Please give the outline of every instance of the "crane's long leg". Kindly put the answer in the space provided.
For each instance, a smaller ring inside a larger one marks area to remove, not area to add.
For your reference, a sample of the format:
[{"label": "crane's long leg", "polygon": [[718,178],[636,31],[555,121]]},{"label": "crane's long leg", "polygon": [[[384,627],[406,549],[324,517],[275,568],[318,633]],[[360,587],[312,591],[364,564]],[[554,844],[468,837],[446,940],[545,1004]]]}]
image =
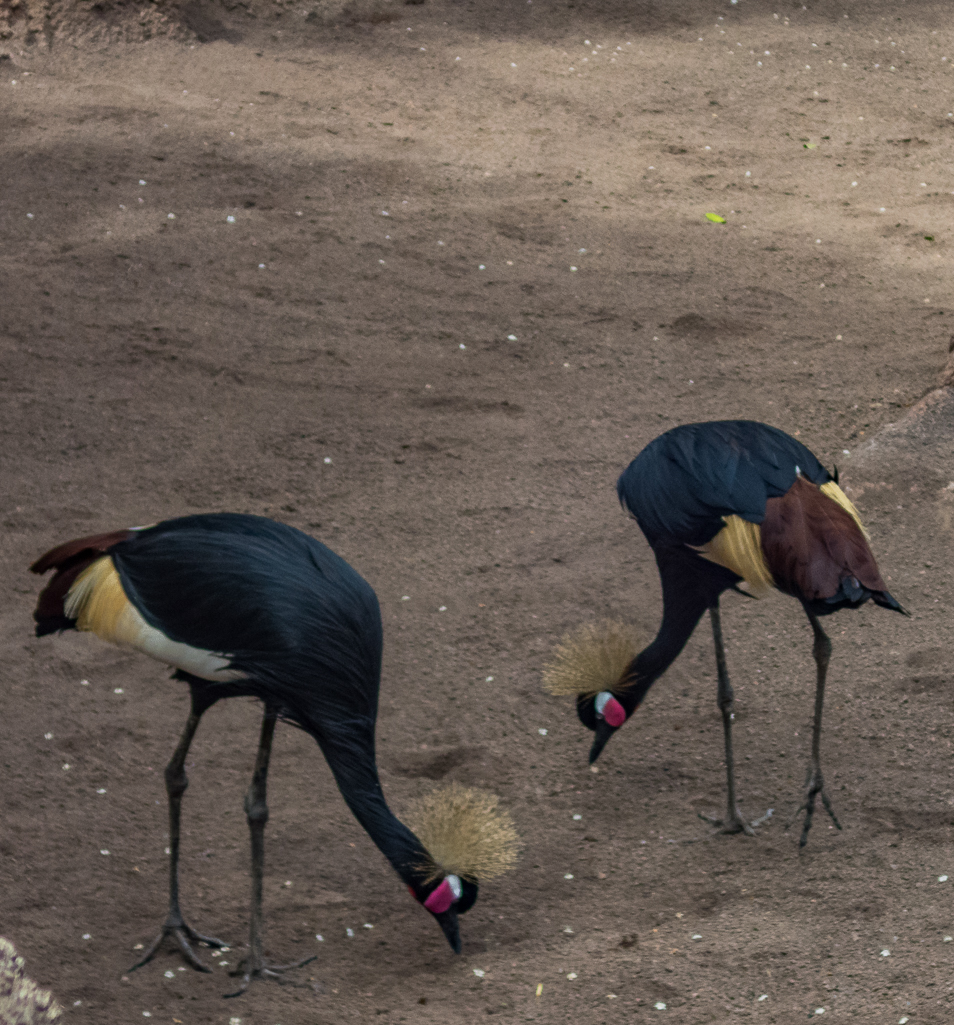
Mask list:
[{"label": "crane's long leg", "polygon": [[826,676],[832,648],[831,642],[814,613],[806,606],[805,610],[814,633],[813,655],[816,663],[817,675],[811,761],[807,774],[805,798],[789,819],[786,829],[792,824],[802,810],[806,812],[799,846],[804,848],[812,824],[816,797],[820,795],[825,809],[838,829],[842,828],[834,812],[829,798],[824,788],[824,782],[820,764],[820,745]]},{"label": "crane's long leg", "polygon": [[182,797],[189,784],[184,767],[188,751],[198,726],[201,716],[208,705],[199,705],[193,697],[190,714],[177,747],[165,770],[165,780],[168,797],[170,830],[169,861],[169,910],[165,921],[158,935],[141,958],[130,970],[143,966],[153,958],[167,935],[174,941],[189,964],[198,970],[205,972],[212,971],[197,957],[190,944],[197,942],[213,947],[220,948],[226,946],[223,941],[200,934],[185,922],[179,906],[179,878],[180,822]]},{"label": "crane's long leg", "polygon": [[245,809],[249,825],[251,845],[251,906],[249,952],[232,975],[242,975],[242,980],[239,989],[225,996],[234,997],[243,994],[254,977],[280,977],[280,973],[304,965],[316,959],[312,956],[290,965],[274,965],[266,963],[263,952],[264,919],[262,906],[264,863],[264,834],[269,815],[266,799],[267,775],[272,741],[278,712],[266,706],[261,729],[260,741],[252,780],[245,798]]},{"label": "crane's long leg", "polygon": [[728,833],[744,832],[748,835],[755,835],[751,825],[743,819],[737,805],[735,789],[732,731],[734,696],[727,669],[721,626],[721,618],[718,599],[715,604],[709,608],[715,649],[718,680],[718,705],[722,714],[727,775],[727,809],[725,817],[721,819],[699,815],[705,820],[718,827],[721,832]]}]

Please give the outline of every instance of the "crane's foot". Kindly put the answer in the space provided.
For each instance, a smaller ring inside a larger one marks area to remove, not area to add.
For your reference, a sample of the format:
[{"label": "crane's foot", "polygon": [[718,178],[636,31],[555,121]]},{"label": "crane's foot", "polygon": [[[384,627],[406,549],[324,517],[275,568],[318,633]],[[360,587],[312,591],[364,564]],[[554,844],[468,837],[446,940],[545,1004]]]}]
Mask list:
[{"label": "crane's foot", "polygon": [[197,943],[217,949],[228,949],[228,943],[199,933],[190,926],[179,916],[170,915],[158,935],[145,952],[142,958],[129,969],[131,971],[139,968],[151,961],[168,936],[178,948],[187,962],[196,970],[204,972],[211,972],[210,968],[201,961],[192,948],[192,944]]},{"label": "crane's foot", "polygon": [[803,828],[799,842],[800,849],[806,845],[809,832],[812,826],[816,799],[820,795],[823,806],[837,829],[843,829],[833,810],[831,802],[824,788],[824,782],[820,771],[810,769],[806,787],[806,792],[804,800],[795,810],[787,821],[785,828],[789,828],[801,812],[805,812]]},{"label": "crane's foot", "polygon": [[[241,976],[241,982],[239,988],[233,992],[224,994],[224,998],[233,998],[243,995],[253,980],[271,978],[283,981],[288,981],[283,978],[284,973],[305,966],[318,958],[316,954],[293,963],[285,965],[278,965],[267,963],[263,958],[247,955],[234,970],[228,973],[233,976]],[[292,984],[304,986],[303,982]]]},{"label": "crane's foot", "polygon": [[722,834],[730,834],[743,833],[749,836],[756,836],[755,829],[767,822],[772,816],[775,809],[770,809],[760,818],[750,823],[743,818],[739,810],[736,806],[723,818],[718,818],[697,813],[699,818],[713,826],[716,832]]}]

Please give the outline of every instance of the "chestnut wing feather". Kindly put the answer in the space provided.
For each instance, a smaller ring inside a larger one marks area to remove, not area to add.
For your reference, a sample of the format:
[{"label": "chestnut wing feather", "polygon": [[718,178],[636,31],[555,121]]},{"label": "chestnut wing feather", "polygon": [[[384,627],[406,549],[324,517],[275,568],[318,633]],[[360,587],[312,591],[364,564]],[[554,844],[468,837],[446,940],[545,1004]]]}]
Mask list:
[{"label": "chestnut wing feather", "polygon": [[763,551],[777,586],[785,592],[810,601],[831,598],[838,592],[843,579],[852,577],[871,592],[888,592],[863,533],[849,513],[812,483],[799,476],[786,494],[767,501],[764,521],[761,526],[761,540]]}]

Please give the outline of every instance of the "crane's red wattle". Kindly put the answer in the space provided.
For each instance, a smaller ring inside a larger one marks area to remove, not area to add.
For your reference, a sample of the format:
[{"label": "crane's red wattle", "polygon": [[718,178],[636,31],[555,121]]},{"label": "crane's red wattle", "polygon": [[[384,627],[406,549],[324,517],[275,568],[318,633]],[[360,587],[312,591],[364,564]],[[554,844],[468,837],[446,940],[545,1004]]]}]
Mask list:
[{"label": "crane's red wattle", "polygon": [[623,707],[616,699],[611,697],[604,706],[602,714],[606,722],[612,727],[617,728],[621,726],[626,720],[626,713]]},{"label": "crane's red wattle", "polygon": [[441,884],[434,890],[424,902],[424,907],[435,914],[440,914],[448,910],[454,902],[455,898],[454,892],[448,879],[445,878]]}]

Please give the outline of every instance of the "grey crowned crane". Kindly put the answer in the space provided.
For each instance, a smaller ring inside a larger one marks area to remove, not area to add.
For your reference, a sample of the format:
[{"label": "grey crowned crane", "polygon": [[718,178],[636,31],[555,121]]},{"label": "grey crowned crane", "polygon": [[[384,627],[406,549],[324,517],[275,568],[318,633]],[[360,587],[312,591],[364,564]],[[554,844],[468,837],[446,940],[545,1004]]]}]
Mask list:
[{"label": "grey crowned crane", "polygon": [[417,835],[391,812],[382,793],[375,757],[375,732],[382,654],[382,625],[376,594],[361,576],[330,549],[297,529],[261,517],[223,513],[191,516],[66,542],[43,556],[30,568],[38,574],[56,571],[39,598],[35,615],[37,636],[71,628],[91,632],[112,643],[143,652],[175,668],[174,677],[189,685],[192,711],[165,773],[170,823],[169,910],[160,933],[134,968],[147,963],[169,936],[194,968],[209,971],[193,950],[196,941],[216,948],[223,942],[196,932],[181,915],[178,890],[181,800],[187,785],[184,763],[202,714],[219,699],[251,695],[263,701],[264,713],[255,767],[245,803],[251,840],[252,885],[249,951],[239,969],[242,993],[254,977],[274,976],[292,966],[268,965],[263,954],[262,891],[267,771],[273,734],[278,718],[313,734],[350,809],[415,897],[435,917],[454,952],[461,951],[458,917],[476,901],[479,881],[505,869],[515,859],[518,842],[510,818],[494,808],[495,798],[455,788],[426,802]]},{"label": "grey crowned crane", "polygon": [[776,428],[753,421],[722,421],[683,425],[666,432],[647,445],[620,476],[616,489],[623,507],[636,519],[655,555],[662,585],[663,619],[655,639],[639,652],[616,631],[587,630],[567,639],[544,674],[544,686],[553,693],[576,693],[579,719],[596,734],[589,756],[593,764],[611,736],[632,716],[653,684],[679,655],[705,610],[709,612],[714,640],[727,769],[727,812],[723,819],[708,819],[723,831],[752,833],[752,825],[744,820],[736,803],[732,741],[733,693],[726,665],[720,617],[720,594],[745,582],[757,593],[773,587],[799,600],[813,630],[816,689],[811,756],[804,797],[789,821],[806,812],[799,846],[805,846],[818,795],[837,828],[841,829],[824,786],[820,757],[823,703],[831,645],[819,619],[843,608],[856,609],[870,600],[887,609],[908,614],[886,589],[855,507],[839,487],[836,479],[803,444]]}]

